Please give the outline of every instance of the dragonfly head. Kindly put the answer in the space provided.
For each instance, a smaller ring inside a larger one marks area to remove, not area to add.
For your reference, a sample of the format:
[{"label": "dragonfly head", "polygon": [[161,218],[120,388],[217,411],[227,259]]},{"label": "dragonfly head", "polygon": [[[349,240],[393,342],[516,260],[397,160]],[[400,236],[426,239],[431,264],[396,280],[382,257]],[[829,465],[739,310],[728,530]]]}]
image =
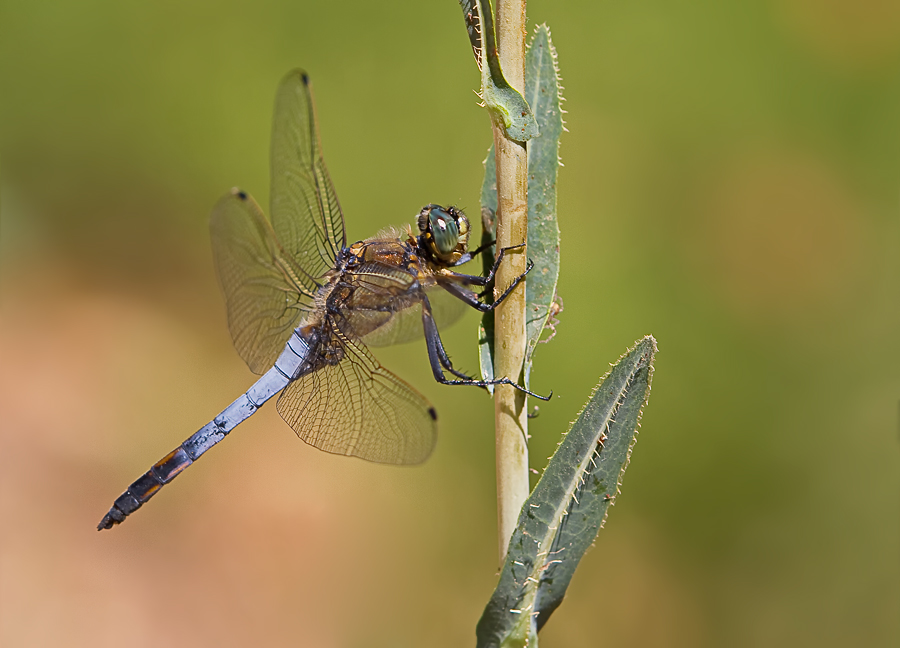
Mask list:
[{"label": "dragonfly head", "polygon": [[431,204],[424,207],[418,215],[417,223],[420,233],[420,240],[434,258],[450,265],[455,264],[468,250],[469,221],[462,211],[454,207],[445,208],[435,204]]}]

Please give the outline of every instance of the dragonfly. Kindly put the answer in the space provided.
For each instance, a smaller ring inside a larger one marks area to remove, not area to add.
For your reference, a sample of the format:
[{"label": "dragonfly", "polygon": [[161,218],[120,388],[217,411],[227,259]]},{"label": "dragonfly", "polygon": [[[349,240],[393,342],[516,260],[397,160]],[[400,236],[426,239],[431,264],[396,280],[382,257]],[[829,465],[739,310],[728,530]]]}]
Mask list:
[{"label": "dragonfly", "polygon": [[239,354],[259,379],[233,403],[150,468],[117,499],[97,527],[100,531],[121,523],[276,394],[278,414],[306,442],[326,452],[390,464],[423,463],[436,444],[437,415],[433,405],[412,386],[380,365],[367,347],[402,343],[424,335],[428,357],[435,379],[442,384],[484,386],[506,384],[546,401],[507,377],[480,381],[454,368],[440,338],[439,327],[454,321],[467,305],[483,312],[492,310],[507,297],[533,267],[532,262],[493,302],[485,301],[503,256],[525,245],[502,248],[486,275],[464,275],[454,269],[491,248],[493,241],[468,251],[469,221],[462,210],[429,203],[416,216],[417,233],[408,227],[405,238],[398,230],[386,230],[372,238],[347,244],[343,214],[323,159],[309,75],[297,69],[284,78],[277,92],[271,143],[270,222],[250,195],[235,188],[214,206],[210,224],[215,269],[225,298],[229,330]]}]

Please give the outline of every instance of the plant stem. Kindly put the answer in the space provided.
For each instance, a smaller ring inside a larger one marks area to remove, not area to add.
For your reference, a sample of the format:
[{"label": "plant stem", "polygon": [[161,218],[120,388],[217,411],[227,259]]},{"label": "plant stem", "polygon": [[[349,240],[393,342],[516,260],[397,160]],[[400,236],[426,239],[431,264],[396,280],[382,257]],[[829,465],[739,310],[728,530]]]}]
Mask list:
[{"label": "plant stem", "polygon": [[[502,565],[521,508],[529,494],[526,396],[509,385],[498,385],[495,390],[495,422],[499,557]],[[497,250],[527,241],[527,157],[525,145],[507,139],[502,126],[494,122],[493,129],[496,157],[498,203]],[[525,308],[525,286],[523,281],[495,311],[495,373],[520,382],[526,347]],[[525,0],[497,0],[495,18],[499,59],[504,75],[512,87],[524,94],[525,40]],[[519,275],[526,270],[527,250],[507,254],[496,275],[495,297]]]}]

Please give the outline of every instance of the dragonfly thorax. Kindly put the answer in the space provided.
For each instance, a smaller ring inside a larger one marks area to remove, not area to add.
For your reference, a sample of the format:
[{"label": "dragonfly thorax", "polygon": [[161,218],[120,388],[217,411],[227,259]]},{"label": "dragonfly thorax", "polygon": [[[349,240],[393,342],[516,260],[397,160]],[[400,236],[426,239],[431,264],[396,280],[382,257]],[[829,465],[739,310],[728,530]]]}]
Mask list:
[{"label": "dragonfly thorax", "polygon": [[444,265],[453,266],[468,250],[468,242],[469,226],[468,219],[462,211],[452,206],[446,208],[433,204],[424,206],[418,215],[417,222],[420,233],[420,246],[434,259]]}]

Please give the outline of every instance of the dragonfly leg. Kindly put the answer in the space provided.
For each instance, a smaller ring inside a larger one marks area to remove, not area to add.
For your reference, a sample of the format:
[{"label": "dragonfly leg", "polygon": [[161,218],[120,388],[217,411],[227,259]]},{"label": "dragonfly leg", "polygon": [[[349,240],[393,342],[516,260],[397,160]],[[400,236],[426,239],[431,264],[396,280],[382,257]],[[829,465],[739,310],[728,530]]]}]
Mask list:
[{"label": "dragonfly leg", "polygon": [[452,281],[442,281],[439,279],[439,285],[451,294],[472,307],[482,312],[489,310],[491,305],[480,301],[478,297],[478,294]]},{"label": "dragonfly leg", "polygon": [[[497,257],[489,273],[484,278],[484,286],[492,282],[499,267],[505,255],[509,251],[525,247],[525,243],[501,248]],[[530,266],[524,273],[517,278],[513,284],[513,286],[523,279],[525,275],[530,270]]]},{"label": "dragonfly leg", "polygon": [[496,239],[492,239],[484,243],[469,254],[473,258],[477,256],[488,249],[496,244]]},{"label": "dragonfly leg", "polygon": [[534,266],[533,262],[529,260],[525,271],[514,280],[495,301],[491,303],[487,303],[480,301],[479,297],[483,297],[489,292],[476,293],[461,285],[455,282],[457,275],[450,277],[439,277],[438,280],[441,286],[450,293],[470,306],[482,312],[488,312],[493,310],[508,297],[511,293],[525,278]]},{"label": "dragonfly leg", "polygon": [[488,310],[493,310],[499,304],[503,302],[516,287],[520,283],[524,280],[526,276],[534,267],[534,263],[529,259],[524,272],[516,277],[514,281],[509,285],[499,297],[490,304]]},{"label": "dragonfly leg", "polygon": [[443,374],[444,370],[448,371],[459,378],[468,381],[474,380],[472,377],[454,368],[440,338],[427,297],[423,301],[423,320],[430,363],[435,377],[438,382],[442,382],[446,379]]},{"label": "dragonfly leg", "polygon": [[496,240],[492,239],[491,240],[481,245],[473,251],[464,254],[452,265],[457,266],[462,265],[470,261],[496,244]]},{"label": "dragonfly leg", "polygon": [[[507,384],[526,394],[547,402],[552,396],[552,392],[547,396],[542,396],[531,391],[507,377],[489,380],[477,380],[453,369],[442,343],[436,324],[433,318],[427,298],[423,296],[423,322],[427,349],[434,377],[440,383],[447,385],[467,385],[485,388],[490,385]],[[449,379],[444,376],[444,368],[459,379],[453,380]]]},{"label": "dragonfly leg", "polygon": [[[509,251],[525,247],[525,243],[501,248],[501,249],[490,271],[484,276],[450,272],[445,272],[443,276],[454,280],[457,282],[468,285],[486,286],[493,281],[496,273],[506,253]],[[531,269],[529,268],[515,281],[518,282]]]}]

